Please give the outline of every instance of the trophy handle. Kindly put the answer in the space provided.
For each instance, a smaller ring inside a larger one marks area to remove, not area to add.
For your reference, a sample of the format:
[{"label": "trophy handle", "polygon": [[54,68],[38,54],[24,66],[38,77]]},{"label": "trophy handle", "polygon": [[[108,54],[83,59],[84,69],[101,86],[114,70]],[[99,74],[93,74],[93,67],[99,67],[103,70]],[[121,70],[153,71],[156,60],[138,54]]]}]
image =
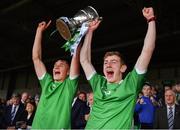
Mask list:
[{"label": "trophy handle", "polygon": [[71,36],[71,33],[69,28],[67,24],[61,19],[57,19],[56,21],[56,25],[57,29],[61,35],[65,40],[70,40]]}]

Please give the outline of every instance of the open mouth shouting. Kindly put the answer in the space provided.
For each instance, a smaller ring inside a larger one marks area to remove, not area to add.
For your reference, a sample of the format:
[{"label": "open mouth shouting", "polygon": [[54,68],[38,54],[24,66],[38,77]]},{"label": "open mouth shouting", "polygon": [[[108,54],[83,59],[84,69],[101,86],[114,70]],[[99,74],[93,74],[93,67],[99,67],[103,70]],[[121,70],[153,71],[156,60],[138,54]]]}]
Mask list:
[{"label": "open mouth shouting", "polygon": [[110,68],[106,69],[106,78],[108,79],[112,79],[114,75],[114,71]]},{"label": "open mouth shouting", "polygon": [[59,71],[55,71],[54,74],[56,75],[60,75],[60,72]]},{"label": "open mouth shouting", "polygon": [[60,71],[55,69],[54,72],[54,79],[56,79],[56,80],[60,78],[61,74],[61,72]]}]

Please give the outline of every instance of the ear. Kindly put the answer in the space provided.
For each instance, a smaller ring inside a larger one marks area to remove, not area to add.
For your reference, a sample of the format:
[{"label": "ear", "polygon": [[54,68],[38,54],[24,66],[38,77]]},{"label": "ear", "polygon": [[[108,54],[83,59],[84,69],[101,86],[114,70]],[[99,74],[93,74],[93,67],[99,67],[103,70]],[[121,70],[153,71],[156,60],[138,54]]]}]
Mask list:
[{"label": "ear", "polygon": [[125,64],[120,67],[120,71],[123,73],[126,71],[127,67]]}]

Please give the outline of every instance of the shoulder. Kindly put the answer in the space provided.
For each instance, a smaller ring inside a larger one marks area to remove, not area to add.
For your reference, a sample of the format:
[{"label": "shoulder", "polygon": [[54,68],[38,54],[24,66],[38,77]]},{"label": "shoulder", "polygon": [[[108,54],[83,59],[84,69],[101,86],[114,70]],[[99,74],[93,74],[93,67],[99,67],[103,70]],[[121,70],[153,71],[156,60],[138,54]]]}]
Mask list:
[{"label": "shoulder", "polygon": [[7,110],[11,110],[12,109],[12,105],[9,105],[4,108]]},{"label": "shoulder", "polygon": [[155,110],[160,113],[163,112],[167,111],[167,110],[166,106],[162,106],[164,107],[160,107]]},{"label": "shoulder", "polygon": [[50,79],[48,78],[52,79],[52,75],[50,75],[50,74],[46,72],[47,73],[45,73],[41,76],[43,77],[37,78],[41,81],[45,79]]},{"label": "shoulder", "polygon": [[48,73],[46,73],[42,79],[39,79],[39,81],[41,85],[41,86],[43,89],[45,85],[46,86],[52,85],[50,83],[54,82],[52,75],[51,75]]},{"label": "shoulder", "polygon": [[175,112],[176,110],[179,114],[180,112],[180,105],[175,105]]},{"label": "shoulder", "polygon": [[146,74],[146,73],[139,72],[136,68],[134,68],[128,73],[127,74],[124,79],[125,80],[136,79],[136,80],[140,78],[143,78],[141,79],[145,78]]},{"label": "shoulder", "polygon": [[102,83],[107,81],[105,77],[97,73],[94,73],[92,77],[89,79],[87,80],[90,81],[92,84],[93,82],[97,84],[98,83]]},{"label": "shoulder", "polygon": [[75,78],[71,78],[70,76],[65,77],[67,78],[61,83],[65,85],[68,84],[73,84],[71,85],[76,84],[77,84],[79,80],[79,76]]},{"label": "shoulder", "polygon": [[175,105],[175,108],[180,108],[180,105]]},{"label": "shoulder", "polygon": [[23,104],[19,104],[19,106],[18,111],[22,113],[24,112],[25,108],[25,107]]}]

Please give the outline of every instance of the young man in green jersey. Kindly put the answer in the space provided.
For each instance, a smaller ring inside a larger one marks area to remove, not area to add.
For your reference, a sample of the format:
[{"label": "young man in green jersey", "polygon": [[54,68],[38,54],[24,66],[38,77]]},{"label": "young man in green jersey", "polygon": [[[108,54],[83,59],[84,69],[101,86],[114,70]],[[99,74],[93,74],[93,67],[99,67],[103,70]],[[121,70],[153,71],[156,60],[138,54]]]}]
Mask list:
[{"label": "young man in green jersey", "polygon": [[94,30],[99,26],[100,21],[96,20],[90,23],[88,31],[84,40],[84,43],[80,53],[80,62],[82,66],[86,76],[90,83],[93,91],[94,97],[94,102],[90,116],[86,126],[87,129],[130,129],[131,125],[137,96],[143,84],[145,75],[146,72],[155,47],[156,32],[154,12],[153,13],[153,8],[144,8],[142,11],[144,16],[147,20],[148,24],[148,28],[146,36],[144,41],[144,45],[141,53],[137,61],[133,70],[122,80],[123,74],[127,68],[119,52],[108,52],[105,54],[104,61],[103,70],[105,77],[100,75],[96,73],[96,71],[91,62],[91,42]]},{"label": "young man in green jersey", "polygon": [[51,21],[47,23],[43,21],[43,22],[39,23],[39,24],[37,28],[32,53],[32,57],[35,69],[36,74],[39,80],[41,85],[42,91],[40,99],[34,119],[32,126],[33,129],[67,129],[71,128],[70,124],[71,120],[71,112],[72,102],[78,85],[79,67],[80,66],[79,59],[80,48],[78,48],[77,52],[72,58],[71,62],[71,66],[69,68],[68,62],[64,60],[58,60],[54,65],[53,72],[53,76],[51,76],[48,72],[47,74],[46,68],[43,62],[42,61],[42,49],[41,45],[43,32],[46,30],[49,25],[50,25]]}]

